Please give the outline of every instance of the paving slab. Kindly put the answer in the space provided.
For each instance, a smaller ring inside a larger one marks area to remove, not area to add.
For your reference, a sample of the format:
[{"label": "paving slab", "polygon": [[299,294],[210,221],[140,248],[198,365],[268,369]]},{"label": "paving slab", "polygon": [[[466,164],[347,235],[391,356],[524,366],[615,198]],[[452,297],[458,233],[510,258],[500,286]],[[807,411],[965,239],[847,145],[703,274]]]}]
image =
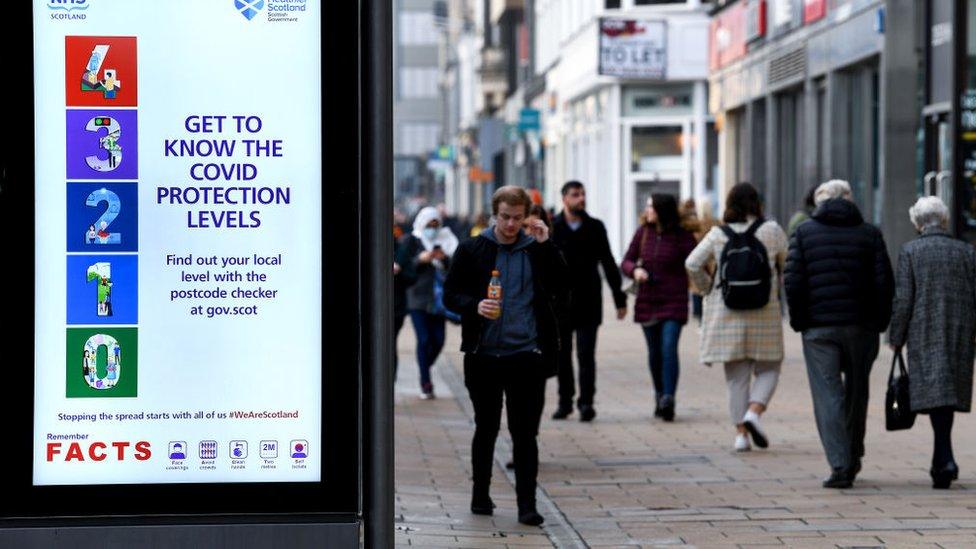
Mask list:
[{"label": "paving slab", "polygon": [[961,469],[960,481],[947,491],[932,491],[927,473],[933,436],[923,415],[910,431],[885,432],[882,403],[891,351],[883,349],[873,368],[864,467],[852,490],[826,490],[819,483],[829,473],[816,430],[799,335],[786,328],[786,356],[779,386],[762,421],[771,441],[770,449],[739,453],[731,450],[734,434],[729,417],[723,370],[698,364],[698,329],[694,320],[684,327],[680,347],[681,370],[675,423],[665,423],[653,417],[653,390],[647,368],[645,344],[638,325],[616,321],[608,309],[598,340],[597,417],[592,423],[580,423],[575,413],[563,422],[549,419],[558,397],[555,378],[548,383],[546,407],[540,431],[540,510],[548,521],[541,529],[517,524],[512,474],[503,467],[511,452],[504,424],[496,453],[492,496],[498,506],[494,517],[477,517],[468,512],[470,489],[470,443],[474,424],[463,381],[458,328],[449,325],[444,355],[432,371],[437,399],[421,401],[409,321],[400,336],[400,367],[395,394],[398,546],[709,547],[809,546],[814,547],[976,547],[976,436],[976,419],[970,414],[957,414],[954,433],[955,454]]}]

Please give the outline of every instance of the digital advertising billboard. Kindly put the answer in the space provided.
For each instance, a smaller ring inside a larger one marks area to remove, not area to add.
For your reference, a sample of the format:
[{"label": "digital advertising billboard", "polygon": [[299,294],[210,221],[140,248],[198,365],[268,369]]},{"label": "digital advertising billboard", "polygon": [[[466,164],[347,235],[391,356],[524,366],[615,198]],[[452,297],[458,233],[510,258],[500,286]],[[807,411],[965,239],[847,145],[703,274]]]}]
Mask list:
[{"label": "digital advertising billboard", "polygon": [[142,3],[119,0],[44,2],[34,8],[34,98],[36,154],[33,484],[38,485],[167,483],[310,482],[321,481],[322,353],[322,209],[320,4],[316,2],[222,2],[170,1],[148,12]]}]

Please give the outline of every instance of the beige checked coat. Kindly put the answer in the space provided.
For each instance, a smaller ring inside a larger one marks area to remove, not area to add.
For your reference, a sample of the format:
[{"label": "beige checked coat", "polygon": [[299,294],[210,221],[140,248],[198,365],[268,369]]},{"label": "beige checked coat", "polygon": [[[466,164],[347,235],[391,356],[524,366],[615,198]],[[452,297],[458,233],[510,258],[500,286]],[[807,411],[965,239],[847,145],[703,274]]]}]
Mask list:
[{"label": "beige checked coat", "polygon": [[[764,308],[753,310],[731,310],[725,307],[721,292],[706,266],[718,263],[728,238],[719,227],[712,228],[703,238],[687,259],[685,265],[693,284],[704,291],[700,362],[707,364],[747,360],[778,362],[783,360],[783,327],[779,297],[780,279],[788,251],[788,241],[783,229],[774,221],[768,220],[757,229],[756,236],[768,252],[770,264],[773,268],[770,300]],[[746,223],[732,223],[728,225],[736,232],[745,232],[751,223],[752,219]]]}]

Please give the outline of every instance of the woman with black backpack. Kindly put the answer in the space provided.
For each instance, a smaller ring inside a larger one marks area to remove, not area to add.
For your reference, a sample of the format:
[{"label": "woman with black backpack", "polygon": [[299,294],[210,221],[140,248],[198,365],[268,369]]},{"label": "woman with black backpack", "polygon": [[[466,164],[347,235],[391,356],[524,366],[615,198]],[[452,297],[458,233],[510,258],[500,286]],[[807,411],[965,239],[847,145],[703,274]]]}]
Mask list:
[{"label": "woman with black backpack", "polygon": [[641,324],[648,347],[650,371],[656,394],[655,416],[669,422],[673,420],[675,411],[675,396],[679,373],[678,342],[682,328],[688,317],[688,278],[683,264],[696,243],[693,235],[681,227],[676,198],[667,194],[653,194],[648,200],[638,228],[624,257],[621,267],[624,274],[634,280],[636,292],[634,321]]},{"label": "woman with black backpack", "polygon": [[[734,446],[735,451],[747,451],[751,449],[749,438],[760,448],[768,447],[768,439],[759,421],[777,385],[784,353],[781,309],[778,296],[779,280],[787,256],[788,244],[784,231],[775,221],[762,219],[762,205],[757,189],[748,183],[739,183],[731,188],[727,196],[723,220],[725,224],[711,229],[687,258],[685,265],[694,284],[705,292],[701,344],[701,361],[707,365],[723,362],[729,392],[731,417],[737,431]],[[716,264],[715,272],[709,272],[706,265]]]}]

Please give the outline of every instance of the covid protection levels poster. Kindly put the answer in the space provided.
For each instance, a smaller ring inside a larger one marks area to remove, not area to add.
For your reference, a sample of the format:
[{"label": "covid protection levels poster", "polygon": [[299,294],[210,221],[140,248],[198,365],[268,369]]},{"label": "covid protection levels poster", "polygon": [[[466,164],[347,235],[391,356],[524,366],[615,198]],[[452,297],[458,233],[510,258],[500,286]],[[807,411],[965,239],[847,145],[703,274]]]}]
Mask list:
[{"label": "covid protection levels poster", "polygon": [[160,4],[119,0],[34,0],[35,218],[36,254],[34,460],[35,485],[166,483],[319,482],[322,451],[321,398],[322,157],[321,146],[320,3],[301,0],[171,0]]}]

